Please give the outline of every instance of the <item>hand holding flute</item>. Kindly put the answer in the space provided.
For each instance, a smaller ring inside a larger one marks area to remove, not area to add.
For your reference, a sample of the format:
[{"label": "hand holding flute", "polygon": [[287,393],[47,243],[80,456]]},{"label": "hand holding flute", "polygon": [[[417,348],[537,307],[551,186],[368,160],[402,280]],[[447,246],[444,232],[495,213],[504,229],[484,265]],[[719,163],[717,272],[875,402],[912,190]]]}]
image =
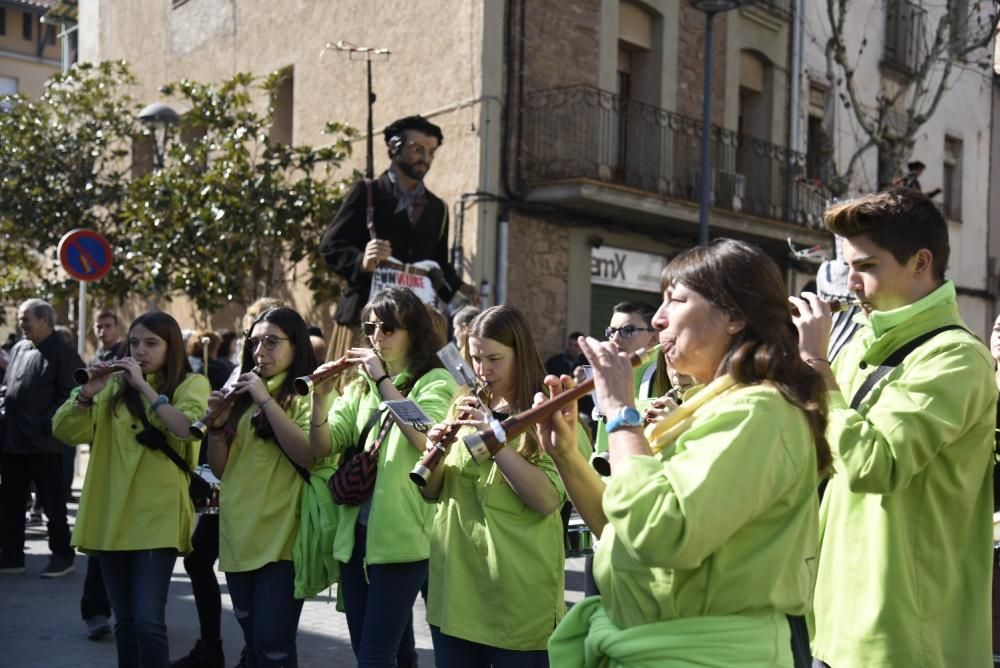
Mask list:
[{"label": "hand holding flute", "polygon": [[463,406],[458,409],[455,420],[448,421],[431,429],[428,433],[427,448],[423,457],[409,475],[411,480],[420,487],[426,487],[431,474],[447,452],[447,448],[456,440],[457,434],[464,422],[473,416],[473,408],[469,406]]},{"label": "hand holding flute", "polygon": [[[355,365],[355,362],[349,361],[346,354],[335,361],[324,363],[319,367],[310,375],[297,378],[294,381],[294,388],[297,394],[301,396],[305,396],[315,389],[317,385],[321,385],[326,381],[339,376],[350,368]],[[326,393],[329,387],[328,385],[322,393]]]},{"label": "hand holding flute", "polygon": [[[238,398],[240,385],[235,385],[224,392],[219,391],[213,392],[209,399],[209,409],[205,416],[190,426],[190,435],[196,438],[203,438],[210,428],[215,428],[220,423],[224,423],[234,402]],[[255,366],[248,374],[258,375],[261,367]],[[244,378],[247,374],[243,374],[240,379]]]}]

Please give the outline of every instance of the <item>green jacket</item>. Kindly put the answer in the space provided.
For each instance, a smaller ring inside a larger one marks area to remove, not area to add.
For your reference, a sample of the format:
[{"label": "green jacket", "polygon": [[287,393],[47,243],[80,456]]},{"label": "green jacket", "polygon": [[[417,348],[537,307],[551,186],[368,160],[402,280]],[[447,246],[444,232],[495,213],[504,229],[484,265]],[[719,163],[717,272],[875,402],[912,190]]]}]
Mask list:
[{"label": "green jacket", "polygon": [[[803,412],[766,384],[734,388],[704,405],[702,415],[670,446],[657,455],[629,457],[625,467],[610,478],[602,502],[608,521],[594,558],[594,573],[607,617],[622,630],[670,620],[687,619],[699,629],[698,618],[805,614],[812,590],[817,538],[817,469],[814,440]],[[748,648],[735,636],[730,647],[757,655],[761,647]],[[786,644],[778,660],[790,661],[790,649]],[[713,619],[705,619],[705,628],[713,628]],[[759,643],[771,642],[762,636]]]},{"label": "green jacket", "polygon": [[836,472],[826,491],[821,510],[821,546],[814,606],[815,616],[814,655],[833,666],[925,666],[944,667],[991,666],[990,605],[991,588],[993,440],[997,394],[989,351],[972,335],[959,329],[943,332],[921,346],[869,393],[856,412],[847,403],[864,380],[891,352],[922,333],[950,324],[960,324],[953,283],[947,282],[922,300],[893,311],[874,312],[835,361],[834,369],[841,391],[829,393],[829,436]]},{"label": "green jacket", "polygon": [[[194,508],[189,495],[187,476],[161,451],[155,451],[137,442],[134,436],[144,427],[123,404],[113,408],[113,398],[125,381],[115,377],[94,398],[93,407],[79,411],[74,404],[80,388],[76,388],[52,418],[53,435],[67,444],[91,443],[90,457],[71,544],[85,552],[174,548],[184,555],[191,551],[191,537],[194,527]],[[177,387],[171,399],[171,404],[193,422],[205,415],[210,387],[204,375],[189,373]],[[150,425],[164,432],[168,444],[193,467],[197,465],[200,441],[177,438],[149,408],[149,403],[143,396],[142,401]],[[160,375],[150,375],[145,377],[155,389],[160,386]]]},{"label": "green jacket", "polygon": [[[408,477],[421,456],[398,427],[393,427],[380,447],[377,476],[371,499],[365,561],[369,564],[398,563],[428,559],[430,550],[430,534],[434,509],[424,502],[416,485]],[[331,437],[331,458],[337,458],[349,447],[357,444],[362,429],[381,402],[381,395],[368,378],[363,381],[353,383],[334,401],[329,414],[329,426]],[[407,397],[417,403],[435,424],[443,420],[458,387],[449,372],[438,367],[429,371],[416,381]],[[339,515],[332,553],[338,562],[347,563],[354,548],[355,527],[360,506],[336,506]],[[365,449],[371,448],[377,436],[377,424],[369,433]],[[406,382],[410,374],[405,370],[392,381],[398,386]],[[366,383],[367,392],[362,393],[362,382]]]}]

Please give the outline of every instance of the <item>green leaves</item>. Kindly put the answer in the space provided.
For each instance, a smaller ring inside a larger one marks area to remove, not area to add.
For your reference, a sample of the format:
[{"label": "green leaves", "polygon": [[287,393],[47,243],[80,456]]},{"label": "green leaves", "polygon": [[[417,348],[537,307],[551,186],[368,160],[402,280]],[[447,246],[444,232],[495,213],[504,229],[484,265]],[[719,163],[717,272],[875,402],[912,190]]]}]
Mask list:
[{"label": "green leaves", "polygon": [[163,170],[134,175],[132,162],[152,140],[134,117],[141,106],[128,92],[136,80],[124,62],[82,63],[65,74],[53,78],[41,100],[11,99],[9,113],[0,113],[0,285],[0,298],[10,301],[38,293],[60,301],[71,298],[76,286],[49,257],[62,234],[75,227],[91,227],[107,235],[115,253],[115,264],[107,276],[88,289],[105,304],[134,295],[166,299],[185,293],[203,310],[213,311],[231,300],[244,305],[265,294],[286,294],[304,275],[319,302],[337,297],[337,280],[325,272],[315,251],[324,229],[346,189],[329,175],[349,154],[355,130],[335,122],[326,126],[332,142],[324,147],[291,146],[270,140],[271,123],[280,72],[260,80],[245,72],[213,85],[183,79],[160,88],[165,102],[184,112],[180,127],[172,128]]}]

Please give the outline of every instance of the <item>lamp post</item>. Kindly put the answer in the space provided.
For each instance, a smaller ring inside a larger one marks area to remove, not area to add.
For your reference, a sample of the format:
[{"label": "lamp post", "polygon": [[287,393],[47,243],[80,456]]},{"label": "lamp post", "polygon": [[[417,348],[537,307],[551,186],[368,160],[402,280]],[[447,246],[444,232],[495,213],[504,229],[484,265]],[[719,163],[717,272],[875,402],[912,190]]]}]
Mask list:
[{"label": "lamp post", "polygon": [[154,164],[155,169],[160,170],[164,167],[164,158],[168,140],[168,128],[179,123],[179,115],[171,108],[159,102],[149,105],[140,111],[137,117],[140,123],[148,129],[153,138]]},{"label": "lamp post", "polygon": [[718,13],[740,8],[746,0],[688,0],[691,7],[705,13],[705,40],[702,141],[702,151],[700,173],[699,214],[699,245],[707,245],[709,238],[709,217],[711,177],[711,161],[710,157],[711,139],[711,111],[713,52],[712,48],[714,16]]}]

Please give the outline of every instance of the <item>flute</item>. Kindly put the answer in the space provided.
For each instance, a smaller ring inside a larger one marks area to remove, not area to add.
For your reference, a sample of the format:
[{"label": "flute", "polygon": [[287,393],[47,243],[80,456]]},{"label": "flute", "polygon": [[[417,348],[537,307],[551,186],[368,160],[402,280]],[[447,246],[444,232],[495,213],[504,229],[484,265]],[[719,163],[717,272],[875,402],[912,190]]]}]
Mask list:
[{"label": "flute", "polygon": [[90,368],[77,368],[73,373],[73,378],[77,385],[83,385],[89,382],[103,377],[112,373],[125,370],[125,368],[115,364],[107,366]]},{"label": "flute", "polygon": [[[447,452],[447,447],[453,443],[461,426],[456,423],[449,425],[437,440],[427,439],[427,448],[423,457],[409,474],[410,480],[420,487],[425,487],[433,470]],[[464,408],[455,415],[457,420],[467,419],[472,415]],[[481,389],[475,392],[477,398],[480,394]]]},{"label": "flute", "polygon": [[[537,423],[549,418],[559,410],[582,397],[594,389],[594,379],[590,378],[570,389],[554,396],[534,407],[515,415],[510,416],[502,422],[495,419],[490,420],[489,427],[464,437],[463,441],[473,459],[477,464],[481,464],[499,452],[507,441],[521,435]],[[642,364],[649,351],[641,349],[629,356],[633,368]]]},{"label": "flute", "polygon": [[[830,306],[831,313],[841,312],[855,306],[861,306],[862,302],[857,299],[851,299],[843,300],[833,299],[826,303]],[[799,316],[799,312],[798,308],[790,304],[790,309],[793,316]]]},{"label": "flute", "polygon": [[334,362],[334,365],[322,371],[316,372],[307,376],[297,377],[293,382],[294,389],[297,395],[306,396],[313,390],[315,384],[339,375],[343,373],[356,363],[348,362],[346,356],[343,356]]},{"label": "flute", "polygon": [[[199,439],[204,438],[207,432],[209,423],[213,422],[219,414],[230,407],[237,397],[234,386],[223,396],[220,402],[214,410],[209,410],[204,417],[191,425],[189,429],[191,436]],[[250,373],[260,374],[260,366],[256,366],[251,369]]]}]

